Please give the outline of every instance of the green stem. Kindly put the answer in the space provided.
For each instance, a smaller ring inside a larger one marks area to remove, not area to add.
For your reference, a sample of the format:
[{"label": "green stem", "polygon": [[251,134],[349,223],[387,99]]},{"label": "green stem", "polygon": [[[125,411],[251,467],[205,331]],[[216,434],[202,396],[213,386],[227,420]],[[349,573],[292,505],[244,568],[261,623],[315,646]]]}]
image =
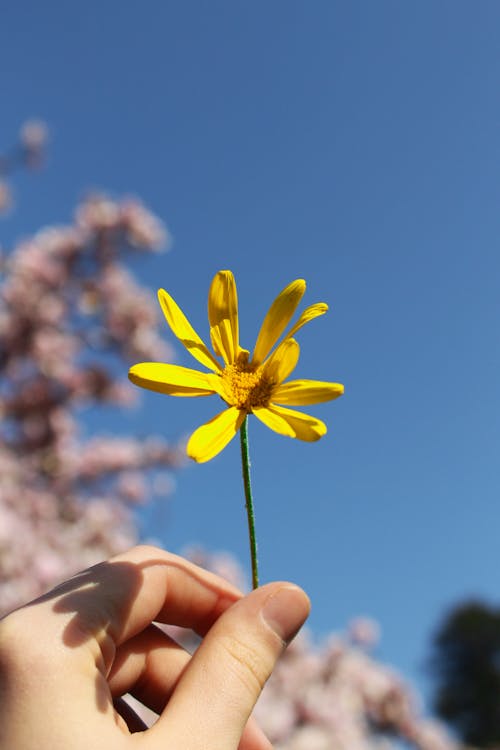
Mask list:
[{"label": "green stem", "polygon": [[251,486],[250,473],[250,463],[248,437],[248,419],[246,416],[240,428],[242,469],[248,525],[252,571],[252,586],[255,590],[259,585],[258,564],[257,557],[257,547],[255,531],[255,519]]}]

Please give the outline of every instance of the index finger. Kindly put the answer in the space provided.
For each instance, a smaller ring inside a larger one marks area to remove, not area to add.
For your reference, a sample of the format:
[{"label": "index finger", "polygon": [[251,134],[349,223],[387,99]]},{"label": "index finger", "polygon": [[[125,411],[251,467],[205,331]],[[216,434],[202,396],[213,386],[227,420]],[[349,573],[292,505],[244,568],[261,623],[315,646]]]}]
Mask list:
[{"label": "index finger", "polygon": [[190,628],[203,636],[221,613],[241,597],[241,592],[227,581],[176,555],[151,546],[141,545],[78,574],[52,591],[31,603],[30,620],[35,617],[42,632],[60,632],[64,645],[74,648],[93,641],[97,643],[106,669],[110,667],[116,647],[141,631],[153,621]]}]

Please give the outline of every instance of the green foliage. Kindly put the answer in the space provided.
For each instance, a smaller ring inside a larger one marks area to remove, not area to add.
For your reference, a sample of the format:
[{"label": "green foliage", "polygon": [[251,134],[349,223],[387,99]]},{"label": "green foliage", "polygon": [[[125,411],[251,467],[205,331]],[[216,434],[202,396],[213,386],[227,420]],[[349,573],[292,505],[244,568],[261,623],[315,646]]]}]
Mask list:
[{"label": "green foliage", "polygon": [[500,746],[500,610],[479,601],[469,601],[458,606],[447,615],[434,638],[431,668],[436,684],[434,707],[438,715],[450,723],[464,742],[480,747],[489,748]]}]

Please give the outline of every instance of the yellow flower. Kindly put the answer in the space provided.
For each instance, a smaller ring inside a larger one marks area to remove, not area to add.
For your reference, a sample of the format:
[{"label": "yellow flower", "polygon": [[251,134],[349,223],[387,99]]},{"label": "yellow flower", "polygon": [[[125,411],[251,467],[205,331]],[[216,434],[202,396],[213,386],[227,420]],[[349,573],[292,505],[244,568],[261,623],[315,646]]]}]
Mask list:
[{"label": "yellow flower", "polygon": [[187,447],[187,455],[199,462],[208,461],[224,449],[240,428],[247,414],[252,413],[267,426],[280,434],[306,441],[316,441],[328,431],[323,422],[302,412],[287,408],[282,405],[299,406],[329,401],[343,394],[344,388],[342,384],[301,379],[285,382],[296,366],[299,356],[299,346],[293,337],[304,324],[326,312],[329,307],[324,303],[317,303],[306,308],[278,345],[273,349],[289,323],[305,291],[305,280],[295,280],[280,293],[271,306],[260,329],[252,356],[239,345],[238,307],[236,286],[233,274],[228,270],[217,272],[209,289],[208,308],[211,341],[215,355],[222,357],[223,365],[214,357],[170,295],[162,288],[158,293],[159,301],[168,323],[173,332],[195,359],[211,372],[203,372],[172,364],[156,363],[141,363],[130,368],[129,379],[138,386],[169,395],[189,397],[218,394],[228,407],[191,434]]}]

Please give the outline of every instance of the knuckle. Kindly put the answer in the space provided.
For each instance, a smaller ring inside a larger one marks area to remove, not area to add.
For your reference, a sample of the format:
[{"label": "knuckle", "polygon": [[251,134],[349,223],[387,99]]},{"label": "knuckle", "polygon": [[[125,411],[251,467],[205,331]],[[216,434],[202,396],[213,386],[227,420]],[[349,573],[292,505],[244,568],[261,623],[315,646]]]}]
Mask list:
[{"label": "knuckle", "polygon": [[160,550],[155,546],[146,543],[142,543],[137,545],[133,548],[133,551],[142,556],[146,557],[150,557],[156,555]]},{"label": "knuckle", "polygon": [[23,679],[37,679],[40,673],[45,674],[47,669],[53,670],[58,657],[58,649],[47,648],[52,633],[37,616],[35,606],[32,610],[21,608],[8,615],[0,621],[0,671],[4,674],[23,676]]},{"label": "knuckle", "polygon": [[262,650],[257,648],[252,644],[234,635],[224,635],[220,641],[220,646],[229,658],[229,662],[228,666],[232,671],[236,677],[251,694],[255,695],[261,692],[269,676],[272,667]]},{"label": "knuckle", "polygon": [[37,635],[29,625],[26,618],[23,614],[22,610],[17,610],[0,620],[0,666],[3,670],[7,669],[11,671],[27,661],[31,662],[35,652],[34,644],[37,640]]},{"label": "knuckle", "polygon": [[28,628],[23,610],[19,609],[7,615],[0,620],[0,649],[11,649],[17,645],[28,639]]}]

